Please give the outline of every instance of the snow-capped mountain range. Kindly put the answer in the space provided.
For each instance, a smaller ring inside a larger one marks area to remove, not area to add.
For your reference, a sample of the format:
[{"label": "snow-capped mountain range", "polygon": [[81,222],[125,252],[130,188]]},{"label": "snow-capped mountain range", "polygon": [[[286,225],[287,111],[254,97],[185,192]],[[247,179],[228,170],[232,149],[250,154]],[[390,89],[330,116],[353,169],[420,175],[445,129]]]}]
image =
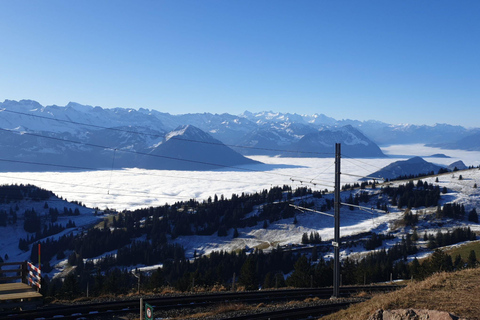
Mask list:
[{"label": "snow-capped mountain range", "polygon": [[[0,106],[0,139],[3,152],[2,170],[36,171],[51,170],[47,164],[55,164],[58,171],[63,165],[65,170],[120,167],[135,167],[156,169],[207,170],[222,167],[255,163],[243,155],[255,155],[317,157],[332,157],[335,142],[342,143],[342,150],[351,157],[384,157],[377,144],[420,143],[449,143],[455,145],[456,140],[477,141],[469,136],[477,135],[480,130],[447,125],[424,126],[392,125],[376,121],[336,120],[322,114],[306,115],[267,112],[253,113],[247,111],[240,115],[202,113],[174,115],[153,110],[117,108],[111,109],[81,105],[72,102],[64,106],[43,106],[32,100],[5,100]],[[469,148],[475,150],[470,143]]]}]

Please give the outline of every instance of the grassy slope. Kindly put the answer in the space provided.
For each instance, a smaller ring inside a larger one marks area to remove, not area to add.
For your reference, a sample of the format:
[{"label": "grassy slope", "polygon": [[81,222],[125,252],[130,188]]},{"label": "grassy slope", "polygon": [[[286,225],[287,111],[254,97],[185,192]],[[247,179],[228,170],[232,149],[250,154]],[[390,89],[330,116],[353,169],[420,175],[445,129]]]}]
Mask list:
[{"label": "grassy slope", "polygon": [[423,281],[411,283],[405,288],[386,294],[378,295],[367,301],[353,306],[350,308],[322,318],[322,320],[347,319],[361,320],[366,319],[374,312],[379,309],[403,309],[408,308],[436,310],[449,312],[461,317],[469,319],[480,319],[480,268],[468,269],[452,273],[438,273]]},{"label": "grassy slope", "polygon": [[467,261],[469,255],[471,250],[474,250],[478,261],[479,259],[480,261],[480,241],[474,241],[469,243],[468,243],[461,246],[450,249],[444,250],[447,254],[451,255],[452,259],[456,259],[454,258],[459,254],[460,254],[463,260]]}]

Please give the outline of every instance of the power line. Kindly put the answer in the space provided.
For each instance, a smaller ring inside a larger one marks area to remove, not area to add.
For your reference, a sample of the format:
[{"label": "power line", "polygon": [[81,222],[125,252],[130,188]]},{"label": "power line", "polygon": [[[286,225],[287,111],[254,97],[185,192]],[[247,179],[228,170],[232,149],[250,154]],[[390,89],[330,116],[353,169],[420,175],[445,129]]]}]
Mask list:
[{"label": "power line", "polygon": [[330,166],[329,166],[320,173],[318,174],[313,178],[312,178],[310,182],[311,182],[317,178],[319,176],[323,174],[333,166],[334,166],[335,162],[332,162]]},{"label": "power line", "polygon": [[[113,147],[108,146],[104,146],[77,141],[67,139],[63,139],[55,137],[46,136],[32,133],[25,132],[20,135],[27,135],[58,141],[66,142],[99,148],[103,149],[107,149],[115,151],[120,151],[137,155],[148,156],[185,162],[201,164],[209,166],[213,166],[232,169],[241,170],[249,172],[260,172],[266,174],[281,176],[291,178],[291,175],[284,174],[265,171],[248,168],[218,164],[194,160],[188,159],[184,159],[161,155],[156,155],[154,154],[122,149],[117,149]],[[38,165],[54,166],[73,169],[80,170],[98,170],[98,168],[89,168],[76,166],[47,164],[43,163],[31,162],[16,160],[12,160],[0,159],[0,161],[6,161]],[[16,131],[7,129],[0,128],[0,130],[14,134],[21,134]],[[307,180],[307,179],[296,177],[297,179]]]},{"label": "power line", "polygon": [[346,203],[341,203],[339,204],[351,207],[360,209],[360,210],[368,212],[373,214],[374,213],[383,213],[381,214],[389,213],[382,210],[376,209],[372,207],[366,207],[352,204]]},{"label": "power line", "polygon": [[306,181],[302,179],[296,179],[290,178],[290,181],[294,182],[298,182],[302,185],[305,184],[311,184],[309,185],[317,186],[317,185],[331,188],[335,187],[333,185],[321,184],[315,183],[311,181]]},{"label": "power line", "polygon": [[371,180],[385,180],[384,178],[378,177],[372,177],[359,175],[346,173],[342,172],[342,175],[350,176],[354,177],[365,178]]},{"label": "power line", "polygon": [[96,171],[97,169],[85,167],[75,166],[65,165],[55,164],[51,164],[36,162],[28,161],[16,160],[4,159],[0,159],[0,161],[12,163],[30,164],[34,165],[47,166],[63,168],[69,169],[80,170]]},{"label": "power line", "polygon": [[334,217],[334,215],[327,213],[311,209],[295,205],[291,204],[288,205],[300,211],[308,211],[312,212],[317,213],[331,217]]},{"label": "power line", "polygon": [[[83,187],[93,189],[98,189],[105,190],[105,187],[91,186],[92,185],[74,184],[68,183],[55,181],[51,181],[31,178],[27,178],[13,177],[8,176],[0,175],[0,178],[9,179],[14,179],[24,181],[24,180],[29,181],[47,183],[55,184],[64,185],[72,187]],[[130,192],[132,193],[125,196],[137,196],[138,193],[158,197],[163,197],[183,199],[185,198],[183,197],[161,194],[152,193],[147,191],[136,191],[128,189],[113,188],[109,190],[124,192]],[[58,191],[62,193],[71,191]],[[98,192],[91,194],[99,194]]]},{"label": "power line", "polygon": [[[162,135],[149,133],[139,132],[137,131],[106,127],[92,124],[83,123],[70,120],[57,119],[44,116],[26,113],[16,111],[8,110],[4,108],[1,112],[6,112],[23,115],[45,119],[54,121],[63,122],[84,126],[88,126],[100,129],[110,130],[114,131],[134,134],[141,135],[148,135],[154,137],[161,138],[165,137]],[[328,155],[334,156],[334,153],[325,153],[304,151],[288,150],[283,149],[265,148],[246,146],[225,144],[221,142],[215,142],[203,141],[191,139],[180,138],[174,136],[169,139],[173,139],[191,142],[215,145],[227,146],[233,148],[237,148],[259,150],[265,151],[282,152],[296,153],[305,154]]]},{"label": "power line", "polygon": [[369,170],[359,165],[354,163],[354,162],[358,162],[363,164],[366,165],[373,167],[377,169],[382,170],[383,168],[372,164],[364,161],[359,160],[356,158],[351,157],[344,155],[341,156],[348,159],[346,160],[349,162],[350,162],[355,165],[367,171]]},{"label": "power line", "polygon": [[[230,168],[255,172],[263,172],[269,174],[273,174],[292,177],[292,176],[251,169],[233,166],[223,165],[199,161],[152,154],[129,150],[118,149],[113,147],[99,145],[54,137],[41,135],[28,132],[23,132],[22,134],[65,142],[75,143],[87,146],[113,150],[115,154],[117,150],[128,153],[131,153],[144,156],[150,156],[178,161],[181,161],[225,168]],[[83,123],[71,120],[67,120],[59,119],[38,115],[3,109],[1,111],[28,116],[78,125],[94,127],[95,128],[123,132],[140,135],[147,135],[164,138],[163,136],[156,134],[145,133],[117,128],[112,128],[91,124]],[[273,151],[281,151],[311,154],[333,155],[335,153],[304,152],[300,152],[288,150],[263,148],[234,145],[228,145],[221,143],[202,141],[190,139],[186,139],[177,137],[170,137],[174,139],[196,143],[201,143],[226,146],[238,148],[242,148]],[[382,169],[379,167],[359,160],[343,154],[343,157],[377,168]],[[309,180],[309,184],[317,185],[317,182],[313,182],[320,174]],[[362,178],[373,179],[386,179],[354,175],[350,175]],[[0,130],[12,133],[18,133],[17,131],[0,128]],[[298,181],[302,184],[307,183],[308,179],[300,178]],[[352,161],[352,163],[365,170],[367,170]],[[298,177],[295,179],[291,178],[292,181],[296,181]],[[325,186],[332,187],[331,185],[323,185]],[[322,182],[322,180],[318,180],[317,181]],[[329,169],[328,167],[324,172]]]}]

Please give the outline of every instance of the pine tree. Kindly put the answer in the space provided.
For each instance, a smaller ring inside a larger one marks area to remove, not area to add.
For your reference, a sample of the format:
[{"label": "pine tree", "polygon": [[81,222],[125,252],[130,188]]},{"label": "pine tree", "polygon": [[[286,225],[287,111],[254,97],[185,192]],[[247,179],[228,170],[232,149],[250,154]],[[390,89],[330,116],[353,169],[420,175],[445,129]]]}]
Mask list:
[{"label": "pine tree", "polygon": [[61,288],[61,293],[63,298],[70,299],[70,300],[76,298],[80,292],[78,283],[77,279],[77,275],[73,272],[70,272],[66,277]]},{"label": "pine tree", "polygon": [[286,286],[284,276],[282,273],[276,273],[275,276],[275,288],[285,287]]},{"label": "pine tree", "polygon": [[263,288],[265,288],[266,289],[275,287],[275,280],[273,274],[271,272],[267,272],[267,275],[266,273],[265,278],[263,284]]},{"label": "pine tree", "polygon": [[257,290],[258,288],[258,276],[256,272],[256,268],[254,258],[250,255],[245,261],[241,268],[240,273],[239,280],[239,284],[244,286],[246,290]]},{"label": "pine tree", "polygon": [[469,213],[468,217],[468,221],[474,222],[477,223],[479,222],[478,215],[476,211],[476,208],[473,208]]},{"label": "pine tree", "polygon": [[474,250],[471,250],[469,255],[468,258],[467,262],[467,266],[471,268],[475,267],[477,263],[477,260],[476,255]]},{"label": "pine tree", "polygon": [[454,268],[457,270],[461,269],[463,267],[464,263],[460,254],[459,254],[455,257],[454,264]]},{"label": "pine tree", "polygon": [[302,244],[308,244],[309,242],[309,238],[307,233],[305,233],[307,232],[303,233],[302,238]]},{"label": "pine tree", "polygon": [[310,287],[310,274],[311,268],[306,257],[303,254],[297,261],[294,266],[294,270],[292,274],[287,279],[287,285],[297,287],[303,288]]},{"label": "pine tree", "polygon": [[313,262],[314,260],[314,262],[318,260],[318,257],[317,246],[314,246],[312,250],[312,256],[311,258]]}]

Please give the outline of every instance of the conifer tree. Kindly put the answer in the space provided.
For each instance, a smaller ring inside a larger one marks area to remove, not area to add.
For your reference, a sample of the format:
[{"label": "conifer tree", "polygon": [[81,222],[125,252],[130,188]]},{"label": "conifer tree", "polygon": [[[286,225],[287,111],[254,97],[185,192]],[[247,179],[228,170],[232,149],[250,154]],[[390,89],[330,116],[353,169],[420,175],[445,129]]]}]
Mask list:
[{"label": "conifer tree", "polygon": [[258,276],[256,272],[256,268],[254,258],[250,255],[245,261],[241,268],[240,273],[239,280],[239,284],[245,286],[246,291],[247,290],[257,290],[258,288]]},{"label": "conifer tree", "polygon": [[476,209],[477,208],[473,208],[469,213],[468,218],[469,221],[477,223],[479,222],[478,215]]},{"label": "conifer tree", "polygon": [[310,286],[310,275],[311,267],[306,257],[303,254],[297,261],[294,266],[294,270],[292,274],[287,279],[287,285],[295,287],[301,287],[305,288]]},{"label": "conifer tree", "polygon": [[467,262],[467,266],[471,268],[475,267],[477,263],[477,260],[476,255],[474,250],[471,250],[469,255],[468,258]]}]

